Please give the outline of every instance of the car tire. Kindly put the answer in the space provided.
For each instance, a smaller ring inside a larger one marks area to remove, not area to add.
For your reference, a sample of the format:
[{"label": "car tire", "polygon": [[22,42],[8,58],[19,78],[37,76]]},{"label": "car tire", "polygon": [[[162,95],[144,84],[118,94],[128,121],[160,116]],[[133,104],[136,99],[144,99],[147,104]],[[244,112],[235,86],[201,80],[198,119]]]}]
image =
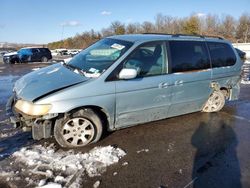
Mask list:
[{"label": "car tire", "polygon": [[56,120],[54,130],[54,136],[56,140],[61,147],[70,148],[82,147],[91,143],[97,142],[101,137],[103,129],[102,121],[101,120],[99,116],[91,109],[82,109],[77,111],[76,111],[65,117],[62,117]]},{"label": "car tire", "polygon": [[48,62],[48,58],[46,57],[42,57],[41,60],[41,62]]},{"label": "car tire", "polygon": [[222,91],[214,91],[210,96],[206,103],[205,104],[202,110],[204,112],[217,112],[221,110],[223,108],[225,104],[225,97]]}]

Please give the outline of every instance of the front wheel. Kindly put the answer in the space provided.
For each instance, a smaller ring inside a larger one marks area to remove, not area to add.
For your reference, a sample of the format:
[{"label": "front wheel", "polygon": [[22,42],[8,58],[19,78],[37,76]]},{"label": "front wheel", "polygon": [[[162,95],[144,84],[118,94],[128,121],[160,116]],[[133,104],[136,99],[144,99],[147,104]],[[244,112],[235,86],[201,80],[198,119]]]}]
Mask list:
[{"label": "front wheel", "polygon": [[204,112],[217,112],[221,110],[225,104],[225,98],[224,94],[220,91],[214,91],[210,96],[208,100],[204,106],[202,110]]},{"label": "front wheel", "polygon": [[98,115],[91,109],[83,109],[69,115],[67,118],[63,117],[56,120],[54,130],[54,136],[59,145],[63,147],[73,148],[77,147],[81,147],[91,143],[96,142],[101,138],[102,132],[103,127],[102,122]]}]

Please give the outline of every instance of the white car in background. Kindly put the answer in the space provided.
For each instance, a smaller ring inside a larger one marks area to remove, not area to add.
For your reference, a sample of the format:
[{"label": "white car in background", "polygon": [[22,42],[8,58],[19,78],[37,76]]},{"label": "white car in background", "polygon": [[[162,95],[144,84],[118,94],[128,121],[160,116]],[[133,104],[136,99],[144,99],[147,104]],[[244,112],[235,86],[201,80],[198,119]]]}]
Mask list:
[{"label": "white car in background", "polygon": [[82,49],[68,49],[68,55],[74,56],[74,55],[78,54],[81,50]]},{"label": "white car in background", "polygon": [[67,49],[53,49],[55,50],[51,50],[52,57],[53,56],[65,55],[68,51],[67,50]]}]

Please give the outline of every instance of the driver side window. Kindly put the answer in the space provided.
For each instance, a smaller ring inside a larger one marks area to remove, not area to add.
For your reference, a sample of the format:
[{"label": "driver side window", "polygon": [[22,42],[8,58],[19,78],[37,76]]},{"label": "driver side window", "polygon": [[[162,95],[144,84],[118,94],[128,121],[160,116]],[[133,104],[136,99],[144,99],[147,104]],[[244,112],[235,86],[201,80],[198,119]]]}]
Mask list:
[{"label": "driver side window", "polygon": [[138,77],[143,77],[157,75],[165,74],[166,72],[166,53],[165,46],[163,42],[150,42],[152,43],[147,43],[142,45],[136,49],[134,51],[126,60],[124,63],[123,68],[126,68],[135,69],[137,72]]}]

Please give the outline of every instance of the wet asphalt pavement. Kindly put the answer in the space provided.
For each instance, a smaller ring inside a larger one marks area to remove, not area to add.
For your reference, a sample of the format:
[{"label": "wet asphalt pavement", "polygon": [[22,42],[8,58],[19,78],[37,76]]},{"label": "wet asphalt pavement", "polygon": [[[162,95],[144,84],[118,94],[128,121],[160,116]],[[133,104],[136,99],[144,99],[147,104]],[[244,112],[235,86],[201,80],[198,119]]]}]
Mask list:
[{"label": "wet asphalt pavement", "polygon": [[[241,85],[241,89],[240,100],[233,102],[228,102],[221,112],[208,114],[199,112],[145,124],[117,131],[112,133],[106,134],[102,140],[97,143],[78,150],[86,152],[96,146],[114,145],[126,151],[127,154],[118,164],[108,167],[107,171],[100,176],[92,178],[86,178],[83,183],[83,187],[92,187],[97,180],[101,181],[100,187],[137,187],[142,188],[146,187],[159,188],[186,188],[190,187],[199,188],[246,188],[250,187],[250,101],[250,85]],[[31,138],[30,133],[23,133],[11,128],[5,120],[6,118],[4,110],[7,99],[11,94],[13,83],[21,76],[31,71],[35,68],[46,66],[48,64],[29,64],[6,66],[0,64],[0,162],[0,166],[2,169],[12,161],[7,157],[25,145],[36,144]],[[15,182],[8,182],[1,178],[0,173],[0,187],[20,187],[20,184],[15,184]],[[47,142],[54,142],[53,139],[48,139]],[[129,163],[125,166],[120,165],[125,162]],[[4,139],[3,133],[9,135]]]}]

